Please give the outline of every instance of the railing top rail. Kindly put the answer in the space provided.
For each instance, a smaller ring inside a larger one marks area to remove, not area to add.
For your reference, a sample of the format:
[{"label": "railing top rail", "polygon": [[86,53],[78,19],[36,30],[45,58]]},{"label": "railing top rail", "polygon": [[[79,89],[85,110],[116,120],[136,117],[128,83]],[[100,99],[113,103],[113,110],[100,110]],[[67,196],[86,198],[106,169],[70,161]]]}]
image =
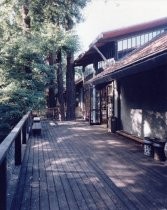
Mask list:
[{"label": "railing top rail", "polygon": [[2,142],[0,145],[0,165],[4,159],[5,158],[8,151],[8,150],[17,136],[19,132],[22,128],[26,120],[27,120],[31,113],[31,112],[30,110],[27,114],[22,117],[22,118],[17,124],[11,131],[8,135]]}]

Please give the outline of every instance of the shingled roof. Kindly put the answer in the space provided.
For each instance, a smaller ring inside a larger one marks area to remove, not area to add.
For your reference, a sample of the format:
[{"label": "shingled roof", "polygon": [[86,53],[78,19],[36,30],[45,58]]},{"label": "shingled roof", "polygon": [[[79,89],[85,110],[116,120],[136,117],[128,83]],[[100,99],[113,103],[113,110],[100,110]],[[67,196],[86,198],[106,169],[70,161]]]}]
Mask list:
[{"label": "shingled roof", "polygon": [[159,36],[155,38],[151,41],[139,48],[134,51],[126,56],[122,59],[118,61],[114,64],[106,69],[102,72],[89,81],[89,83],[93,83],[94,84],[98,82],[99,83],[102,78],[106,78],[106,81],[108,81],[107,76],[110,76],[111,78],[110,79],[112,80],[112,74],[116,72],[143,62],[148,60],[149,59],[156,57],[159,55],[164,53],[167,52],[167,32],[165,32]]},{"label": "shingled roof", "polygon": [[118,29],[105,32],[102,32],[89,46],[90,49],[95,43],[97,47],[98,47],[103,44],[109,40],[126,35],[132,34],[140,32],[147,30],[151,30],[157,27],[161,27],[166,25],[167,23],[167,17],[155,20],[154,20],[147,22],[134,25],[121,28]]},{"label": "shingled roof", "polygon": [[85,52],[79,55],[77,59],[74,61],[75,65],[80,65],[88,60],[88,64],[90,59],[91,60],[92,60],[91,56],[95,53],[97,53],[93,48],[94,43],[98,48],[107,44],[111,41],[119,38],[123,36],[133,34],[147,30],[153,30],[154,28],[161,27],[167,25],[167,17],[147,22],[130,26],[118,29],[105,32],[102,33],[89,45],[89,49]]}]

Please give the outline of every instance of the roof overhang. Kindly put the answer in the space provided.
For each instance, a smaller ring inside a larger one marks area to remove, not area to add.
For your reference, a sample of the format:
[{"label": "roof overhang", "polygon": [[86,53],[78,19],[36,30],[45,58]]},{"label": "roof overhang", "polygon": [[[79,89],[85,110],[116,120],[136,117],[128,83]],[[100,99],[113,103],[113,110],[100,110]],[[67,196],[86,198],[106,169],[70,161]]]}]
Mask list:
[{"label": "roof overhang", "polygon": [[98,53],[96,52],[94,48],[92,48],[90,49],[84,53],[80,55],[79,56],[74,62],[74,65],[77,66],[86,66],[93,63],[91,62],[97,57],[95,56],[99,57]]},{"label": "roof overhang", "polygon": [[129,35],[141,32],[141,33],[146,30],[151,30],[158,27],[162,27],[166,25],[167,25],[167,17],[159,19],[155,20],[154,20],[147,22],[134,25],[126,27],[121,28],[114,30],[101,33],[89,46],[90,49],[95,43],[97,47],[100,47],[102,44],[114,39],[117,38],[127,35]]},{"label": "roof overhang", "polygon": [[167,65],[167,52],[164,52],[164,53],[157,55],[153,57],[148,58],[145,60],[141,60],[137,63],[133,64],[129,66],[124,67],[117,70],[109,73],[103,76],[103,77],[96,78],[90,83],[94,85],[99,85],[105,83],[109,83],[113,80],[122,78],[139,73],[146,71],[153,70],[157,69],[158,71],[158,67]]},{"label": "roof overhang", "polygon": [[86,66],[92,63],[93,63],[94,60],[100,60],[100,56],[99,55],[93,47],[95,45],[99,48],[103,47],[107,44],[111,42],[124,36],[125,36],[138,33],[138,32],[147,31],[151,30],[157,27],[162,27],[166,25],[167,25],[167,17],[147,22],[140,24],[135,25],[114,30],[101,33],[89,46],[89,49],[78,57],[74,62],[74,65],[77,66]]}]

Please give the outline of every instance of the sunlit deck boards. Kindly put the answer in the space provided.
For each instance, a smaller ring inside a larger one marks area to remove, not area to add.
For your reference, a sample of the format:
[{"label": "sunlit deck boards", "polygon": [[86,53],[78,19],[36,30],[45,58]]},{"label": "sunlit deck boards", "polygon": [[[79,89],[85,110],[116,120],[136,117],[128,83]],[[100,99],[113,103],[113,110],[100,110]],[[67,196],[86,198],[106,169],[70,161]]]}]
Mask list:
[{"label": "sunlit deck boards", "polygon": [[144,157],[140,144],[135,143],[122,137],[105,133],[105,129],[98,126],[88,126],[87,123],[79,122],[70,122],[55,124],[44,121],[42,124],[42,131],[40,136],[31,137],[25,155],[18,186],[12,206],[12,210],[76,210],[96,210],[133,209],[149,209],[154,210],[167,209],[167,164],[153,161],[152,159]]}]

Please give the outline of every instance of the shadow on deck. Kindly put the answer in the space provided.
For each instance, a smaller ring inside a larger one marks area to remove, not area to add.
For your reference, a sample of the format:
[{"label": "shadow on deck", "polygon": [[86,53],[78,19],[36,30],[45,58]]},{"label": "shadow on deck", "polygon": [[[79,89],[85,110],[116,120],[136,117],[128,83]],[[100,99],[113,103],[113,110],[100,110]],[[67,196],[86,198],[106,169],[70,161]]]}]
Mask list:
[{"label": "shadow on deck", "polygon": [[11,208],[13,210],[71,210],[89,210],[87,209],[95,210],[120,209],[163,210],[167,209],[167,164],[164,162],[157,162],[150,158],[144,157],[142,145],[117,135],[107,133],[106,129],[99,126],[94,126],[90,127],[86,122],[60,122],[57,124],[47,121],[42,121],[42,131],[41,135],[31,136],[28,142],[23,161],[17,187]]}]

